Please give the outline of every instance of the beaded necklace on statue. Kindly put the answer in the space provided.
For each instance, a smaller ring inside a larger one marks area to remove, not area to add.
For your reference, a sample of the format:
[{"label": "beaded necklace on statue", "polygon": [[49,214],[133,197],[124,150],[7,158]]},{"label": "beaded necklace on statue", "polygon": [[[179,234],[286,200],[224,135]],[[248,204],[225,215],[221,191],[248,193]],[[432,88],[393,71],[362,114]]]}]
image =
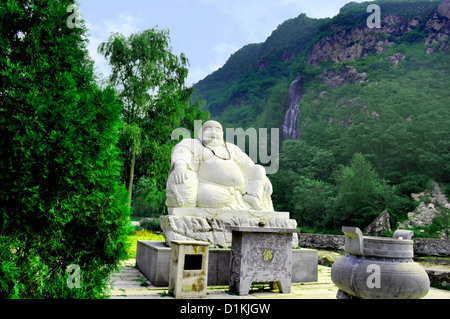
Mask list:
[{"label": "beaded necklace on statue", "polygon": [[225,160],[231,160],[231,155],[229,150],[228,149],[226,142],[224,142],[224,145],[226,150],[228,154],[228,158],[225,158],[217,155],[213,149],[203,143],[203,141],[201,141],[202,145],[206,148],[210,150],[213,154],[215,156],[220,159]]}]

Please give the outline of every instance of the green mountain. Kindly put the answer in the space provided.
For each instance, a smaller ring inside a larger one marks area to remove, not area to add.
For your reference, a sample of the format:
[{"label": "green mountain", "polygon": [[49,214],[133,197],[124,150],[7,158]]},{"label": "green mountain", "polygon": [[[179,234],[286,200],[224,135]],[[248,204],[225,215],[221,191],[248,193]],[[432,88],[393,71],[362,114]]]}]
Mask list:
[{"label": "green mountain", "polygon": [[284,112],[287,96],[287,88],[290,80],[298,69],[297,65],[304,55],[308,46],[310,46],[320,27],[327,19],[312,19],[301,13],[297,18],[286,21],[278,27],[264,43],[246,45],[231,56],[224,66],[195,85],[196,97],[205,99],[207,103],[207,109],[213,118],[219,119],[225,126],[229,124],[233,126],[254,127],[268,125],[272,127],[278,127],[281,120],[279,112]]},{"label": "green mountain", "polygon": [[[343,222],[363,227],[385,209],[390,211],[393,222],[404,219],[416,204],[410,198],[410,193],[423,191],[431,178],[450,190],[450,133],[449,64],[450,1],[393,1],[385,0],[360,3],[349,2],[332,19],[312,19],[302,14],[281,24],[264,43],[247,45],[232,55],[224,66],[195,85],[196,97],[204,99],[211,116],[227,127],[279,128],[283,139],[280,156],[278,173],[269,176],[274,186],[273,200],[277,210],[288,210],[302,224],[319,229],[338,230]],[[367,21],[372,12],[367,10],[368,4],[377,4],[381,12],[381,28],[369,28]]]}]

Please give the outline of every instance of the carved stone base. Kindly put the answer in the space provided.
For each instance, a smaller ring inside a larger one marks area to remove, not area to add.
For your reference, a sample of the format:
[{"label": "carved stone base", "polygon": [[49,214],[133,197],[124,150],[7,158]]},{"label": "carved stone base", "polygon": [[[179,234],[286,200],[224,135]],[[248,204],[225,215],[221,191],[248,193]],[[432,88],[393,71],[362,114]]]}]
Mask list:
[{"label": "carved stone base", "polygon": [[230,227],[233,234],[230,267],[230,291],[242,295],[247,295],[250,289],[252,282],[266,282],[264,281],[276,282],[281,293],[289,293],[291,288],[292,268],[292,250],[291,248],[292,234],[299,231],[295,228],[290,229],[259,227]]},{"label": "carved stone base", "polygon": [[[193,240],[209,242],[213,246],[224,248],[231,247],[232,236],[230,231],[225,228],[228,226],[235,226],[240,227],[244,226],[259,227],[259,222],[265,222],[265,227],[286,228],[296,228],[297,224],[296,220],[289,219],[289,213],[250,211],[217,210],[211,209],[188,209],[176,208],[169,211],[170,215],[165,215],[160,217],[160,224],[165,236],[166,243],[169,247],[172,240]],[[298,235],[293,233],[292,248],[298,247]]]}]

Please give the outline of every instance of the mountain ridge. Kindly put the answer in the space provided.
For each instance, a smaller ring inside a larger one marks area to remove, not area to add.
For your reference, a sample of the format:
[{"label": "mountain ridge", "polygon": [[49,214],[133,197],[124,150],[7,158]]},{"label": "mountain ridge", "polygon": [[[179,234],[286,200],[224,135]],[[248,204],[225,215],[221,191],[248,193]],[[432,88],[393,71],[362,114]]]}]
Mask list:
[{"label": "mountain ridge", "polygon": [[[342,7],[339,14],[332,18],[313,19],[308,17],[303,13],[280,24],[264,42],[246,45],[231,55],[223,66],[194,85],[196,93],[194,98],[204,98],[207,103],[207,109],[213,117],[220,119],[227,107],[234,106],[238,108],[242,97],[254,93],[257,89],[243,90],[241,84],[249,79],[259,81],[263,90],[276,84],[282,83],[288,91],[291,82],[299,75],[305,62],[317,66],[318,61],[327,61],[332,60],[337,62],[359,57],[358,50],[364,51],[364,55],[383,51],[383,46],[392,44],[391,34],[398,32],[412,31],[414,27],[423,28],[424,21],[439,5],[440,1],[391,1],[386,0],[360,3],[350,2]],[[366,10],[367,6],[372,3],[382,5],[381,15],[383,20],[382,29],[369,29],[364,25],[369,14]],[[344,54],[339,57],[323,55],[317,56],[317,47],[326,44],[330,44],[329,37],[338,37],[341,33],[340,39],[333,41],[346,49],[341,52],[334,47],[325,48],[329,55]],[[358,43],[364,35],[372,39],[374,43],[367,48],[362,48]],[[412,9],[404,10],[406,4],[416,4]],[[419,20],[413,19],[408,22],[407,17],[416,17],[420,15]],[[396,27],[397,23],[403,23],[402,28]],[[355,42],[352,46],[347,47],[351,42]],[[277,126],[281,126],[281,117],[279,122]]]},{"label": "mountain ridge", "polygon": [[[293,58],[301,53],[302,47],[307,45],[311,41],[321,22],[328,19],[310,19],[303,13],[297,17],[284,22],[267,38],[265,42],[250,44],[246,45],[231,55],[227,61],[223,66],[194,85],[196,92],[196,98],[204,98],[208,104],[208,109],[212,114],[216,116],[222,112],[226,106],[221,104],[207,92],[211,87],[213,91],[221,90],[224,95],[229,94],[232,101],[233,97],[245,95],[236,88],[236,92],[232,92],[229,86],[231,82],[244,81],[247,74],[256,72],[260,74],[263,81],[266,80],[265,85],[270,85],[270,75],[265,77],[266,72],[272,74],[279,70],[269,70],[277,67],[276,63],[292,62]],[[305,28],[312,32],[301,33]],[[281,33],[286,33],[281,37],[277,36]],[[205,84],[210,87],[205,91]],[[291,42],[286,39],[297,39]],[[299,24],[303,28],[296,28]]]},{"label": "mountain ridge", "polygon": [[[234,54],[222,68],[195,85],[196,97],[205,99],[212,118],[221,122],[224,128],[279,128],[282,135],[278,172],[269,176],[274,190],[272,198],[276,211],[289,211],[298,224],[324,231],[338,231],[345,224],[363,228],[384,210],[388,210],[394,223],[406,219],[408,211],[414,211],[416,204],[409,195],[424,190],[431,179],[441,183],[450,199],[450,117],[449,100],[450,48],[448,44],[450,32],[450,0],[436,1],[385,1],[347,3],[338,15],[330,19],[312,19],[303,14],[280,25],[265,42],[246,46]],[[368,28],[365,23],[370,14],[366,11],[368,4],[378,4],[381,9],[381,28]],[[449,227],[450,213],[444,212],[432,227],[434,231]]]}]

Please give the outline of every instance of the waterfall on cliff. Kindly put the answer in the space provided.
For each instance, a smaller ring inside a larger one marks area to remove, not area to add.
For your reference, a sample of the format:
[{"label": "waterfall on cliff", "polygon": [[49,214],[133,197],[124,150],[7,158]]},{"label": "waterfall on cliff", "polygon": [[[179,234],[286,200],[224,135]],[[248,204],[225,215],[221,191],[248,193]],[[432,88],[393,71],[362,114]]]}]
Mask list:
[{"label": "waterfall on cliff", "polygon": [[298,116],[300,109],[299,103],[302,97],[301,91],[302,91],[303,84],[302,80],[299,75],[291,84],[289,89],[288,104],[282,128],[283,135],[285,138],[298,139],[300,136],[300,132],[298,132],[297,123]]}]

